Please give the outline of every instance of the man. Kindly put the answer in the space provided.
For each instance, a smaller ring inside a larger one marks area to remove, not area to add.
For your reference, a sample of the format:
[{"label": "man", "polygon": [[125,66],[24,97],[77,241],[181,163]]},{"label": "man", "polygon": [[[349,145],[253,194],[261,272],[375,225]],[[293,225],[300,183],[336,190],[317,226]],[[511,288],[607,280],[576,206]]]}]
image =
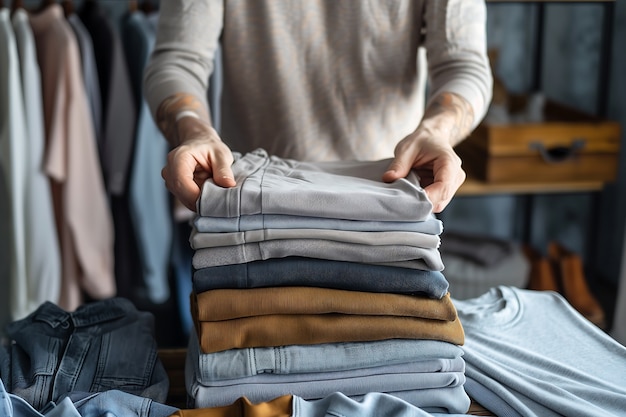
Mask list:
[{"label": "man", "polygon": [[[145,94],[157,123],[173,148],[162,172],[167,187],[187,207],[194,210],[202,182],[211,176],[217,185],[232,187],[235,183],[231,169],[233,158],[231,151],[247,152],[260,147],[277,156],[300,160],[371,160],[394,157],[382,180],[389,182],[407,175],[411,169],[418,169],[435,214],[444,209],[466,177],[453,147],[467,136],[483,117],[491,99],[492,78],[486,51],[486,4],[481,0],[162,0],[156,46],[145,74]],[[221,106],[221,132],[213,129],[206,97],[208,81],[218,45],[222,47],[224,78]],[[420,50],[426,50],[427,69],[420,58]],[[424,81],[428,74],[428,95]]]}]

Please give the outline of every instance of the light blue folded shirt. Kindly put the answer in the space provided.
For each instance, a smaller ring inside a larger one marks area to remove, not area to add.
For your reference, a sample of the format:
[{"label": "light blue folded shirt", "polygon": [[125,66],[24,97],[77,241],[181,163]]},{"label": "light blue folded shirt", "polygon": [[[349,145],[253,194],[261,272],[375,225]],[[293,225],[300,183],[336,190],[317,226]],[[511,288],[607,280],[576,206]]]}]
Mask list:
[{"label": "light blue folded shirt", "polygon": [[221,217],[196,216],[193,220],[194,227],[200,232],[237,232],[262,229],[277,229],[281,228],[292,229],[302,229],[306,228],[354,231],[407,231],[438,235],[443,232],[443,222],[431,214],[425,221],[410,221],[406,222],[394,221],[372,221],[352,220],[277,214],[259,214],[255,215],[245,215],[233,218]]},{"label": "light blue folded shirt", "polygon": [[292,406],[292,417],[384,417],[452,417],[467,416],[467,414],[433,413],[432,414],[405,401],[395,396],[384,393],[370,393],[357,400],[348,397],[341,393],[337,392],[327,396],[323,399],[308,401],[296,396],[293,397]]},{"label": "light blue folded shirt", "polygon": [[535,291],[506,286],[499,286],[476,298],[454,301],[465,331],[464,358],[466,362],[467,391],[470,396],[498,416],[534,415],[544,417],[565,415],[569,417],[605,416],[624,416],[626,411],[626,348],[583,317],[560,294],[550,291]]}]

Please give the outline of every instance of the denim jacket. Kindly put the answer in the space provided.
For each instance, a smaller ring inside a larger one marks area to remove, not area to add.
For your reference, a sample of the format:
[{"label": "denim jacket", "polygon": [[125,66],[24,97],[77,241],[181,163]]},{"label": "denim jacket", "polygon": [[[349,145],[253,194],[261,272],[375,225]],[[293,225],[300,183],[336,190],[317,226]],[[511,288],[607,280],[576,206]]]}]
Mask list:
[{"label": "denim jacket", "polygon": [[50,401],[56,401],[63,395],[73,391],[100,392],[114,389],[164,402],[169,388],[169,378],[157,355],[157,348],[154,336],[154,319],[151,313],[138,311],[130,301],[122,298],[113,298],[83,305],[73,312],[67,312],[47,301],[27,317],[9,324],[5,332],[11,343],[0,350],[0,375],[8,391],[21,397],[38,410]]}]

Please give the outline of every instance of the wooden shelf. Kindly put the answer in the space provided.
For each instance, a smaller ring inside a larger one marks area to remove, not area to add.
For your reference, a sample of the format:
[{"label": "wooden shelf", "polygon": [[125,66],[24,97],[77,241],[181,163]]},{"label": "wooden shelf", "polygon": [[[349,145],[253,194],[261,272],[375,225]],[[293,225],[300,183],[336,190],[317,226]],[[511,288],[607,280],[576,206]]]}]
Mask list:
[{"label": "wooden shelf", "polygon": [[488,183],[472,178],[467,178],[465,182],[456,193],[457,196],[478,196],[502,194],[528,194],[586,192],[599,191],[603,189],[605,183],[601,181],[583,181],[561,182],[541,182],[499,183]]},{"label": "wooden shelf", "polygon": [[487,3],[615,3],[617,0],[486,0]]}]

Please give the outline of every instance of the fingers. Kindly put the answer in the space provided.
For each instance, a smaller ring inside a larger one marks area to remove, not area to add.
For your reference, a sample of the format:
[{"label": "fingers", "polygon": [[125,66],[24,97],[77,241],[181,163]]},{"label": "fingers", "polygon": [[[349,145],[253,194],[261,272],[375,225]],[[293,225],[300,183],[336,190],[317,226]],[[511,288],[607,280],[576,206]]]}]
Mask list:
[{"label": "fingers", "polygon": [[236,182],[231,168],[233,161],[232,153],[230,151],[226,154],[222,154],[216,155],[212,163],[213,169],[213,180],[216,184],[227,188],[236,186]]},{"label": "fingers", "polygon": [[188,208],[193,211],[197,210],[196,205],[201,193],[201,188],[205,180],[212,177],[215,183],[223,187],[232,187],[236,185],[232,169],[233,158],[232,154],[226,145],[210,146],[201,142],[192,142],[173,149],[168,155],[166,166],[162,170],[162,176],[169,191],[173,194]]},{"label": "fingers", "polygon": [[408,175],[414,164],[417,153],[418,151],[400,150],[401,142],[398,147],[395,157],[390,164],[387,170],[383,175],[382,180],[385,182],[391,182],[401,178],[404,178]]},{"label": "fingers", "polygon": [[420,176],[420,182],[433,206],[433,213],[439,213],[444,210],[465,180],[466,175],[461,166],[461,160],[452,149],[439,144],[433,145],[433,142],[407,138],[399,143],[396,149],[396,155],[383,175],[383,181],[390,182],[407,176],[412,169],[417,170]]},{"label": "fingers", "polygon": [[193,158],[189,159],[185,154],[180,157],[171,157],[173,150],[168,156],[168,162],[161,173],[166,185],[167,189],[179,199],[181,203],[194,212],[196,211],[196,202],[200,195],[200,187],[196,182],[194,177],[195,167],[195,161]]},{"label": "fingers", "polygon": [[423,188],[433,205],[433,212],[438,213],[442,212],[452,199],[459,188],[465,180],[466,175],[461,166],[451,162],[447,163],[442,163],[442,166],[433,170],[433,183]]}]

